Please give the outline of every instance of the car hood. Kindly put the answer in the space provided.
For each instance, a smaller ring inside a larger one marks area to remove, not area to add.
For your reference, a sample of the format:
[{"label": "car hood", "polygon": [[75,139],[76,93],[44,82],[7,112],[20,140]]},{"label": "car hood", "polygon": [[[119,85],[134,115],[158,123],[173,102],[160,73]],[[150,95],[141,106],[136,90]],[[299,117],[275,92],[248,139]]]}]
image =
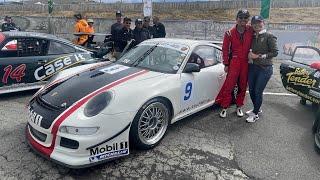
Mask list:
[{"label": "car hood", "polygon": [[64,109],[69,107],[76,102],[81,99],[100,89],[105,90],[109,89],[119,84],[132,83],[142,80],[152,78],[161,75],[162,73],[153,72],[134,67],[130,67],[119,64],[110,64],[105,66],[92,69],[74,75],[64,80],[46,88],[41,92],[40,92],[36,98],[42,102],[54,108],[60,109]]}]

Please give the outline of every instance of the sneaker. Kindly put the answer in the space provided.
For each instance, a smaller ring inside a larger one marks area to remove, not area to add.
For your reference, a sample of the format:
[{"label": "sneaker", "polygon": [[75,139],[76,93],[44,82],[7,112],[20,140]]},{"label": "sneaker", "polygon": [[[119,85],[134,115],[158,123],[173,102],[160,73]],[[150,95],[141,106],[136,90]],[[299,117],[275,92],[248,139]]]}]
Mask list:
[{"label": "sneaker", "polygon": [[243,117],[244,115],[241,107],[237,107],[236,112],[238,117]]},{"label": "sneaker", "polygon": [[[245,114],[249,116],[254,115],[253,110],[253,109],[250,110],[245,113]],[[259,114],[263,113],[262,112],[261,108],[258,113]]]},{"label": "sneaker", "polygon": [[253,115],[249,116],[246,120],[246,122],[251,123],[253,123],[257,121],[258,119],[259,121],[259,115]]},{"label": "sneaker", "polygon": [[227,114],[227,109],[222,109],[220,113],[220,117],[222,118],[226,118]]}]

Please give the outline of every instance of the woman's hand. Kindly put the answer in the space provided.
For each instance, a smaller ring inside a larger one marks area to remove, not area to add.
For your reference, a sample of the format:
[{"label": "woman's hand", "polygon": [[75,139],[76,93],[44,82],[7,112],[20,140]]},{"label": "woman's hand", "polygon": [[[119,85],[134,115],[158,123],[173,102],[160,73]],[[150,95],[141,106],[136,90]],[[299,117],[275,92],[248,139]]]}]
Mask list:
[{"label": "woman's hand", "polygon": [[260,57],[259,54],[256,54],[252,52],[251,51],[248,55],[248,58],[251,59],[258,59]]}]

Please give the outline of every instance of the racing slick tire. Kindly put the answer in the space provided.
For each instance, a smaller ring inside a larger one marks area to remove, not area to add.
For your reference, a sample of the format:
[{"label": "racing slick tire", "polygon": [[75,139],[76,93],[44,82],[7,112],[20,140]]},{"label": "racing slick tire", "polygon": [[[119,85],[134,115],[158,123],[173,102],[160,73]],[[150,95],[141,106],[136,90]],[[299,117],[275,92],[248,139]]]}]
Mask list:
[{"label": "racing slick tire", "polygon": [[300,104],[305,105],[306,105],[306,99],[302,98],[300,100]]},{"label": "racing slick tire", "polygon": [[131,126],[130,133],[129,137],[130,143],[133,147],[138,149],[145,150],[150,149],[156,146],[163,138],[167,130],[170,120],[170,107],[166,101],[160,98],[154,98],[145,103],[139,110],[134,119]]},{"label": "racing slick tire", "polygon": [[316,129],[316,131],[314,135],[314,139],[315,137],[314,142],[314,148],[317,153],[320,154],[320,141],[319,143],[320,139],[320,138],[316,137],[319,136],[320,136],[320,126],[318,125]]},{"label": "racing slick tire", "polygon": [[315,116],[315,120],[313,121],[312,132],[313,134],[316,133],[318,127],[320,123],[320,108],[319,108],[316,113]]}]

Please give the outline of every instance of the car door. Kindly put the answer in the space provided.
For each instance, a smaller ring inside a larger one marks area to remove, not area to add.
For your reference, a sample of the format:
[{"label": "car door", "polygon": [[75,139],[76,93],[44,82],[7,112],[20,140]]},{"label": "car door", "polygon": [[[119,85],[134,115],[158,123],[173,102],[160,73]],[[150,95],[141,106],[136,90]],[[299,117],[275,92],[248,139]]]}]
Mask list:
[{"label": "car door", "polygon": [[293,53],[291,60],[281,64],[280,69],[281,77],[284,87],[288,90],[300,96],[313,102],[317,101],[318,104],[320,98],[320,91],[319,87],[320,77],[320,71],[309,66],[316,62],[320,62],[320,50],[316,48],[308,46],[297,46]]},{"label": "car door", "polygon": [[46,56],[44,57],[42,62],[38,62],[39,66],[35,69],[34,73],[34,77],[36,81],[45,81],[59,72],[63,70],[80,64],[91,59],[92,59],[91,55],[92,54],[87,51],[83,50],[81,50],[73,45],[63,42],[50,39],[52,40],[48,40],[48,48],[46,54]]},{"label": "car door", "polygon": [[206,45],[202,45],[204,46],[199,46],[194,49],[189,57],[188,62],[197,63],[201,68],[200,72],[186,73],[181,73],[181,86],[182,94],[181,105],[181,109],[187,111],[191,111],[196,108],[204,105],[207,103],[214,101],[224,81],[226,75],[224,72],[224,68],[221,62],[221,50],[217,47]]},{"label": "car door", "polygon": [[24,86],[27,84],[35,82],[34,77],[34,73],[35,69],[39,66],[38,63],[45,60],[44,54],[45,56],[47,45],[47,41],[43,39],[23,37],[10,37],[3,42],[0,48],[0,87],[13,86],[17,87],[20,86]]}]

